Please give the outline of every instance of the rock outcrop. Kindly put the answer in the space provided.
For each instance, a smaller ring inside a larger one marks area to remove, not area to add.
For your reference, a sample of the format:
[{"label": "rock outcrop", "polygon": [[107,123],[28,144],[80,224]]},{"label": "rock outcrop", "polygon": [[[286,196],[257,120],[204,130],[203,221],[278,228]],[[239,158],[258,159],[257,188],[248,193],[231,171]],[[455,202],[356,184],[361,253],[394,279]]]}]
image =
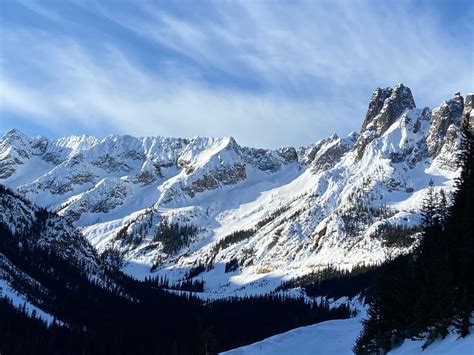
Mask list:
[{"label": "rock outcrop", "polygon": [[427,138],[428,152],[431,157],[435,156],[439,153],[446,142],[453,139],[453,137],[446,136],[450,126],[453,124],[459,127],[461,122],[464,105],[464,100],[458,91],[452,99],[445,101],[438,107],[432,111],[432,124]]},{"label": "rock outcrop", "polygon": [[469,127],[473,133],[474,135],[474,93],[468,93],[466,96],[463,113],[463,125]]},{"label": "rock outcrop", "polygon": [[393,88],[387,88],[383,89],[377,88],[374,92],[370,101],[367,113],[361,128],[360,135],[357,145],[357,150],[360,157],[366,145],[374,139],[381,136],[398,118],[404,111],[415,108],[416,106],[410,89],[402,84],[399,84]]}]

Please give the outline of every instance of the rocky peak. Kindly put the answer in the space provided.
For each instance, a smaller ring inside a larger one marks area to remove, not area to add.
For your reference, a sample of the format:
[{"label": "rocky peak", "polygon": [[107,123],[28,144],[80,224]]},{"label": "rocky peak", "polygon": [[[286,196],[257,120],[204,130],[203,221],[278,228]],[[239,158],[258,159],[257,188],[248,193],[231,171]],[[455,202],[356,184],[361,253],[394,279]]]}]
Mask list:
[{"label": "rocky peak", "polygon": [[23,132],[15,128],[14,128],[10,130],[5,134],[4,138],[8,138],[13,139],[17,137],[26,137]]},{"label": "rocky peak", "polygon": [[373,92],[365,118],[363,124],[361,128],[361,132],[365,131],[369,123],[373,121],[373,120],[380,112],[384,106],[385,100],[389,98],[393,91],[392,88],[388,88],[382,89],[377,87],[375,91]]},{"label": "rocky peak", "polygon": [[31,155],[31,140],[20,131],[16,129],[13,129],[6,133],[4,137],[0,142],[0,179],[4,179],[10,177],[15,171],[15,166],[22,164],[24,160],[29,159]]},{"label": "rocky peak", "polygon": [[[377,88],[373,93],[366,116],[361,129],[361,133],[365,131],[366,129],[375,128],[379,134],[381,134],[407,109],[411,109],[415,108],[415,103],[410,89],[402,84],[398,84],[396,87],[383,89]],[[373,122],[374,126],[371,125]]]},{"label": "rocky peak", "polygon": [[3,139],[4,144],[13,146],[17,145],[24,146],[29,146],[30,144],[30,138],[25,135],[24,133],[17,129],[12,129],[6,133]]},{"label": "rocky peak", "polygon": [[428,153],[432,158],[438,154],[445,143],[446,134],[450,126],[453,124],[459,127],[461,123],[464,106],[464,100],[460,93],[456,92],[453,98],[444,102],[432,111],[432,121],[430,130],[427,139]]},{"label": "rocky peak", "polygon": [[448,107],[451,114],[454,118],[459,118],[462,114],[464,107],[464,100],[459,91],[454,94],[454,97],[446,102]]},{"label": "rocky peak", "polygon": [[357,145],[358,156],[361,156],[366,145],[374,139],[381,136],[400,116],[405,110],[415,108],[416,106],[410,89],[402,84],[399,84],[393,88],[384,88],[386,89],[377,88],[372,95],[369,105],[367,113],[361,128],[361,135]]}]

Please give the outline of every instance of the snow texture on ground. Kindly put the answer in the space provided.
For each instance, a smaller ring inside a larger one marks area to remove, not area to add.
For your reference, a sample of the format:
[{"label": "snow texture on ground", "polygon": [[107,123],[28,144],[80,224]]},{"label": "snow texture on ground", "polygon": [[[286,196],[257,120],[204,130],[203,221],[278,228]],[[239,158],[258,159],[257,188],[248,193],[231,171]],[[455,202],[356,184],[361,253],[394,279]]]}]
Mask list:
[{"label": "snow texture on ground", "polygon": [[[352,348],[361,330],[361,317],[341,320],[333,320],[295,329],[282,334],[276,335],[255,343],[239,348],[222,353],[228,355],[291,355],[295,354],[302,355],[348,355],[353,354]],[[424,340],[407,340],[400,346],[387,353],[390,355],[413,355],[417,354],[430,355],[474,355],[474,336],[470,336],[460,339],[456,333],[451,333],[444,339],[436,341],[424,350],[422,348]]]}]

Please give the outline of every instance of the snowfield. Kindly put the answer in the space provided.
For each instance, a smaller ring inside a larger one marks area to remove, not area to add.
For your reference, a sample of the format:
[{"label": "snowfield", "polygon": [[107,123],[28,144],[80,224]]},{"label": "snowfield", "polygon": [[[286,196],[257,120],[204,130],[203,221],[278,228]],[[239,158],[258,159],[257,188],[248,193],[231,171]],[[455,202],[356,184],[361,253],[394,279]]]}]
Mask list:
[{"label": "snowfield", "polygon": [[301,327],[263,340],[250,345],[222,353],[228,355],[287,355],[291,354],[306,355],[353,355],[351,348],[360,332],[360,318],[353,318],[349,319],[328,321],[305,327]]},{"label": "snowfield", "polygon": [[[228,355],[289,355],[293,354],[304,355],[353,355],[352,347],[361,331],[361,317],[342,320],[333,320],[295,329],[263,340],[259,342],[222,353]],[[444,339],[436,341],[424,350],[422,348],[424,341],[420,340],[416,341],[411,340],[407,340],[399,347],[389,352],[388,355],[413,355],[417,354],[430,355],[470,355],[474,354],[474,336],[469,336],[463,339],[459,339],[458,335],[451,333]]]},{"label": "snowfield", "polygon": [[423,341],[406,340],[401,346],[389,352],[390,355],[414,354],[441,355],[470,355],[474,354],[474,336],[471,335],[465,338],[460,339],[458,335],[451,333],[444,339],[436,341],[424,350],[422,349]]}]

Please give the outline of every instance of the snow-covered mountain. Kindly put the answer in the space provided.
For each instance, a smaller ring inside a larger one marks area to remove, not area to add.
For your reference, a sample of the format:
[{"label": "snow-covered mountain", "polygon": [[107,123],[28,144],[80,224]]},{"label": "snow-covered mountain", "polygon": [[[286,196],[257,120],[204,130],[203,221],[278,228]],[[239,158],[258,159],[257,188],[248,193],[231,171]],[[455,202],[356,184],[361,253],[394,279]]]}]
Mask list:
[{"label": "snow-covered mountain", "polygon": [[459,92],[436,108],[417,109],[410,89],[400,84],[393,88],[378,89],[373,93],[360,133],[352,133],[345,138],[334,135],[306,147],[271,150],[242,147],[232,137],[216,138],[195,137],[190,139],[154,137],[109,136],[101,140],[87,136],[73,136],[52,140],[42,137],[28,137],[17,130],[9,131],[0,142],[0,182],[37,204],[56,212],[77,227],[100,253],[112,249],[121,252],[123,271],[140,278],[151,275],[165,275],[172,280],[194,277],[204,280],[207,297],[258,293],[273,290],[285,278],[308,273],[329,264],[346,268],[363,263],[378,263],[388,257],[409,251],[415,242],[420,219],[419,211],[430,179],[438,189],[450,190],[457,173],[456,156],[459,150],[461,122],[473,117],[473,94],[468,94],[465,101]]},{"label": "snow-covered mountain", "polygon": [[[34,205],[29,201],[0,185],[0,234],[1,238],[0,259],[0,297],[8,297],[16,306],[23,306],[30,312],[34,311],[44,320],[51,322],[53,317],[43,310],[43,305],[47,302],[53,302],[58,295],[51,291],[42,281],[45,271],[51,279],[58,279],[58,264],[62,263],[70,269],[80,270],[89,281],[103,288],[121,290],[116,280],[111,276],[114,266],[105,258],[101,258],[93,247],[78,230],[62,217]],[[33,260],[47,260],[46,272],[44,265],[32,265]],[[32,253],[42,252],[43,259]]]}]

